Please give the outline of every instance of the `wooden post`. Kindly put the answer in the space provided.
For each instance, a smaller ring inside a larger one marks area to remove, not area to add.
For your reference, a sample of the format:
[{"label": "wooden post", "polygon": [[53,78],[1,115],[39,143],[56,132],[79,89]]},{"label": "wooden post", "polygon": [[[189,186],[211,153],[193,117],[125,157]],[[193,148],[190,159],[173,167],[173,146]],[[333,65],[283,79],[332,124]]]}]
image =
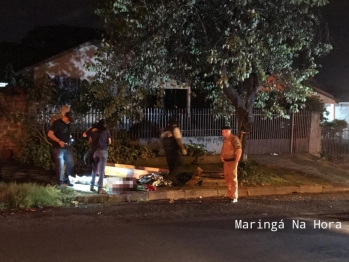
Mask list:
[{"label": "wooden post", "polygon": [[187,113],[188,117],[190,117],[191,101],[191,88],[188,84],[187,91],[187,99],[186,103]]}]

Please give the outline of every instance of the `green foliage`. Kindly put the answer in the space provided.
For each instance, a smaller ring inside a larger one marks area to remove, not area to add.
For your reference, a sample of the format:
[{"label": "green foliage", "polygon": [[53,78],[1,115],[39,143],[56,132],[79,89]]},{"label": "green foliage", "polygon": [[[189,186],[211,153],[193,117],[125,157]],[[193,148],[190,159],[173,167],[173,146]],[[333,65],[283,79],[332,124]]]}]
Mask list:
[{"label": "green foliage", "polygon": [[306,98],[305,107],[307,110],[315,112],[318,112],[322,114],[326,112],[326,110],[325,103],[321,100],[319,96],[315,95],[314,96],[310,96]]},{"label": "green foliage", "polygon": [[192,140],[188,140],[190,141],[190,144],[185,144],[185,146],[187,150],[187,154],[190,156],[194,157],[193,164],[198,164],[200,161],[200,157],[202,157],[208,154],[208,152],[205,147],[205,145],[201,144],[193,143]]},{"label": "green foliage", "polygon": [[22,140],[16,140],[16,145],[20,150],[17,156],[16,155],[17,160],[21,162],[29,165],[43,168],[46,170],[50,170],[54,168],[54,164],[51,155],[52,149],[51,145],[47,143],[42,143],[39,138],[34,138],[31,136],[26,137],[25,135]]},{"label": "green foliage", "polygon": [[[191,85],[193,89],[208,89],[217,115],[230,115],[233,110],[237,110],[240,129],[250,124],[249,116],[254,106],[262,108],[267,116],[275,114],[287,117],[290,112],[297,112],[305,106],[306,97],[312,92],[305,81],[317,73],[318,66],[315,62],[316,58],[325,55],[332,47],[326,42],[317,8],[329,2],[325,0],[255,0],[233,1],[229,0],[213,1],[208,0],[196,1],[185,1],[181,0],[163,1],[149,0],[145,5],[142,1],[120,0],[106,1],[96,12],[105,22],[106,32],[95,67],[100,68],[96,78],[96,86],[100,92],[98,96],[110,99],[106,103],[108,115],[119,115],[129,108],[139,109],[143,98],[151,91],[158,95],[164,92],[165,86],[174,84],[180,86]],[[267,81],[270,75],[276,79],[271,84]],[[267,90],[260,90],[261,85],[265,86]]]},{"label": "green foliage", "polygon": [[343,129],[344,129],[348,128],[348,124],[346,120],[333,119],[335,120],[331,121],[326,121],[321,124],[322,127],[327,128],[332,128],[335,132],[342,133],[343,133]]},{"label": "green foliage", "polygon": [[[70,84],[58,81],[58,77],[53,79],[46,75],[37,79],[33,82],[30,77],[22,80],[25,89],[27,90],[27,107],[25,111],[18,112],[16,111],[7,112],[4,116],[9,120],[22,126],[21,132],[14,133],[10,135],[11,140],[14,142],[19,150],[18,154],[15,156],[20,162],[34,166],[43,168],[47,170],[54,167],[53,161],[51,156],[52,148],[51,143],[48,139],[47,135],[49,128],[49,124],[51,116],[58,112],[62,105],[69,104],[77,117],[77,122],[79,122],[79,114],[83,114],[90,110],[91,105],[96,106],[97,110],[100,104],[93,102],[94,95],[86,81],[82,82],[80,90]],[[76,148],[72,150],[77,158],[82,159],[83,154],[86,152],[87,145],[78,143]],[[0,116],[2,111],[0,107]]]},{"label": "green foliage", "polygon": [[240,162],[238,168],[238,181],[246,186],[256,185],[260,182],[266,181],[274,175],[268,171],[266,171],[262,169],[260,164],[254,160],[247,160],[249,161]]},{"label": "green foliage", "polygon": [[38,79],[36,83],[28,81],[23,81],[24,84],[23,89],[27,90],[26,96],[27,100],[27,108],[23,111],[9,111],[6,115],[7,121],[13,122],[21,126],[21,130],[8,135],[17,147],[19,151],[15,157],[21,162],[24,163],[47,169],[51,169],[53,167],[51,157],[51,145],[47,138],[48,124],[48,117],[52,115],[51,107],[52,103],[51,99],[55,91],[54,85],[50,78],[45,76],[45,77]]},{"label": "green foliage", "polygon": [[136,160],[141,158],[142,159],[147,159],[155,156],[154,152],[145,146],[132,144],[129,140],[119,140],[121,139],[114,141],[113,145],[109,146],[108,153],[109,151],[108,158],[108,162],[123,164],[131,164]]},{"label": "green foliage", "polygon": [[19,184],[13,183],[8,184],[0,183],[0,208],[5,209],[19,208],[19,209],[35,207],[54,206],[62,206],[62,193],[57,187],[48,185],[44,186],[32,183]]},{"label": "green foliage", "polygon": [[190,141],[190,144],[185,144],[186,149],[189,156],[197,157],[206,155],[208,152],[205,147],[205,145],[201,144],[193,143],[192,140],[188,140]]}]

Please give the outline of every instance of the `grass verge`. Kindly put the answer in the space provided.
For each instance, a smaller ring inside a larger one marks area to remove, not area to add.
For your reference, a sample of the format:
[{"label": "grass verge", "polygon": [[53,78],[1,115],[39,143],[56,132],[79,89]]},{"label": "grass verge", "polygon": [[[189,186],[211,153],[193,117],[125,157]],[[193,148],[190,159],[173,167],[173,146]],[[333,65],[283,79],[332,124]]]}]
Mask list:
[{"label": "grass verge", "polygon": [[[238,169],[238,180],[240,185],[245,186],[288,186],[306,184],[311,184],[315,182],[318,184],[325,184],[325,181],[321,180],[302,172],[284,168],[285,167],[270,166],[258,163],[258,162],[252,159],[245,162],[240,162]],[[212,163],[208,164],[202,163],[203,164],[190,165],[186,165],[185,170],[190,173],[196,172],[197,166],[201,168],[206,172],[217,172],[223,173],[223,163]]]},{"label": "grass verge", "polygon": [[19,209],[37,207],[43,207],[47,206],[58,207],[65,204],[64,198],[65,200],[68,196],[73,195],[74,191],[66,188],[62,189],[57,188],[56,186],[48,185],[45,186],[34,183],[25,183],[21,184],[13,183],[0,183],[0,209]]}]

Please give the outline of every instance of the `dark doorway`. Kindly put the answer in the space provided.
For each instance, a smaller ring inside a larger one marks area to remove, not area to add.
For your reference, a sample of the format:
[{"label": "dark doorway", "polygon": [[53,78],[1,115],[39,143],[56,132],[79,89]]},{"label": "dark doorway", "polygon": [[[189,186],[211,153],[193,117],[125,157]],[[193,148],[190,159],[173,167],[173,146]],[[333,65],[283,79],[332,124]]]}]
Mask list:
[{"label": "dark doorway", "polygon": [[179,89],[166,89],[165,92],[165,98],[164,100],[165,104],[165,108],[186,108],[187,92],[187,90]]}]

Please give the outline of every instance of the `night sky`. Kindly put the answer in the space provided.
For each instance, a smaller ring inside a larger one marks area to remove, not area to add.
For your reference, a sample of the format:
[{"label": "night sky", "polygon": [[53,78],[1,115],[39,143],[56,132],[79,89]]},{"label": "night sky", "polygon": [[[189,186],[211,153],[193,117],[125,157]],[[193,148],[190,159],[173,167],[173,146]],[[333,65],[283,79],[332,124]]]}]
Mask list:
[{"label": "night sky", "polygon": [[331,37],[331,44],[333,45],[333,49],[330,54],[321,59],[322,68],[319,69],[320,73],[315,78],[321,88],[332,94],[337,98],[346,98],[346,101],[349,101],[349,0],[331,0],[329,5],[322,9],[321,11],[323,19],[327,21]]},{"label": "night sky", "polygon": [[[53,25],[58,25],[62,24],[66,25],[82,27],[102,28],[102,22],[99,17],[93,13],[93,7],[99,0],[0,0],[0,41],[18,42],[25,37],[27,32],[31,30],[36,26]],[[319,61],[323,66],[315,79],[319,87],[332,94],[338,98],[343,97],[348,97],[347,101],[349,101],[349,0],[330,0],[330,4],[321,9],[322,17],[328,24],[331,36],[331,42],[334,48],[330,54]]]},{"label": "night sky", "polygon": [[18,42],[25,37],[27,32],[31,30],[36,26],[55,25],[59,25],[61,24],[80,27],[102,28],[103,25],[100,18],[93,13],[93,8],[99,0],[0,0],[0,41]]}]

